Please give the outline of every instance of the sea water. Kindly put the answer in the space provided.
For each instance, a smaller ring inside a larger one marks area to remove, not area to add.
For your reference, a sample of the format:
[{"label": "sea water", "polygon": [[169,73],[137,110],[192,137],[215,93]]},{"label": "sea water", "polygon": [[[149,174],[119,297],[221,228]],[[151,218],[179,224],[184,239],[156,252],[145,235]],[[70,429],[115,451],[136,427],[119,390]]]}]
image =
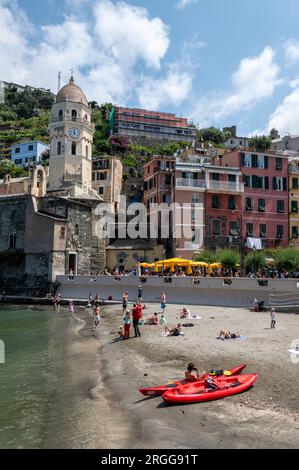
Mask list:
[{"label": "sea water", "polygon": [[61,312],[54,312],[51,307],[14,307],[0,306],[0,338],[5,344],[5,363],[0,363],[0,448],[69,448],[88,447],[88,439],[84,430],[85,414],[90,413],[90,409],[82,404],[91,385],[84,369],[88,368],[88,356],[80,355],[80,348],[69,349],[71,340],[70,332],[77,320],[70,318],[66,309]]}]

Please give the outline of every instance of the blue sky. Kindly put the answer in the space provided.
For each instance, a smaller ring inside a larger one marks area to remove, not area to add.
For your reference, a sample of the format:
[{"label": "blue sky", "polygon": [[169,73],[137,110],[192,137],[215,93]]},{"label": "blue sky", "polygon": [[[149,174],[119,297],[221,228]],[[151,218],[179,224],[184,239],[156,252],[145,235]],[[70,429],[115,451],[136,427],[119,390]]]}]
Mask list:
[{"label": "blue sky", "polygon": [[187,117],[200,126],[214,125],[218,127],[237,124],[239,135],[268,132],[274,125],[282,133],[299,134],[299,0],[125,0],[14,0],[0,0],[0,50],[1,62],[0,79],[47,87],[56,91],[58,70],[62,71],[63,83],[68,79],[71,67],[75,70],[75,77],[90,99],[100,102],[111,101],[115,103],[173,112]]}]

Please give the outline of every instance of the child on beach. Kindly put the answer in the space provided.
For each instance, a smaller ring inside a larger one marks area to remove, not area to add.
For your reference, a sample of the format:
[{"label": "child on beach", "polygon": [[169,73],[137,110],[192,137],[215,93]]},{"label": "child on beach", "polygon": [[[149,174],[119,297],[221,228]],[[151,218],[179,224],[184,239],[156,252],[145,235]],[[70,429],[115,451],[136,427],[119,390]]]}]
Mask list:
[{"label": "child on beach", "polygon": [[167,321],[164,315],[162,314],[160,318],[160,325],[163,326],[164,326],[164,328],[165,334],[166,334],[168,330],[167,329]]},{"label": "child on beach", "polygon": [[124,315],[125,315],[128,305],[128,294],[127,290],[126,293],[125,291],[122,297],[123,314]]},{"label": "child on beach", "polygon": [[130,331],[131,319],[130,310],[128,309],[126,309],[126,312],[124,318],[124,340],[129,339],[130,337]]},{"label": "child on beach", "polygon": [[124,328],[121,324],[118,329],[119,340],[120,339],[124,339]]},{"label": "child on beach", "polygon": [[69,311],[71,317],[74,313],[74,304],[73,300],[70,300],[69,303]]},{"label": "child on beach", "polygon": [[[195,366],[194,363],[189,363],[185,372],[185,377],[188,382],[193,382],[199,380],[199,375],[198,370]],[[192,375],[193,370],[196,371],[196,377],[193,373]]]},{"label": "child on beach", "polygon": [[161,308],[163,315],[166,307],[166,295],[164,291],[161,291],[160,299],[161,301]]},{"label": "child on beach", "polygon": [[270,327],[271,329],[275,328],[276,320],[276,312],[274,307],[272,308],[271,309],[270,315],[271,323]]},{"label": "child on beach", "polygon": [[94,325],[95,325],[93,329],[92,328],[92,333],[94,336],[97,327],[98,327],[100,320],[100,306],[96,305],[93,311],[94,321]]}]

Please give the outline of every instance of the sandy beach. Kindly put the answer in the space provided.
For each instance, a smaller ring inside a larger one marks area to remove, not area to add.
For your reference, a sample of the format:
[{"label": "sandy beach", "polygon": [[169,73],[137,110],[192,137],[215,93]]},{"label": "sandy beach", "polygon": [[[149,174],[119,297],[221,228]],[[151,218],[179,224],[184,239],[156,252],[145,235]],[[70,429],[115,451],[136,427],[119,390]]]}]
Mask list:
[{"label": "sandy beach", "polygon": [[[121,306],[105,306],[98,336],[90,339],[92,322],[91,311],[86,315],[88,321],[80,334],[90,352],[98,345],[98,358],[100,365],[101,381],[93,391],[102,403],[98,404],[104,413],[96,413],[94,423],[102,427],[104,442],[89,442],[88,447],[107,448],[290,448],[297,448],[299,444],[299,427],[298,364],[293,363],[288,352],[292,341],[299,337],[299,314],[277,314],[277,327],[271,330],[269,313],[250,312],[244,309],[190,306],[191,313],[201,315],[201,319],[193,321],[194,327],[182,329],[186,335],[179,337],[162,337],[163,328],[159,326],[141,326],[142,337],[125,341],[116,341],[116,332],[122,318]],[[140,387],[160,384],[176,378],[181,378],[189,360],[195,362],[200,372],[208,371],[212,368],[229,368],[244,362],[248,364],[245,371],[259,373],[259,379],[252,389],[242,394],[209,403],[173,406],[165,405],[160,397],[146,399],[137,391]],[[182,305],[168,305],[165,313],[170,327],[178,322]],[[241,340],[216,340],[220,329],[238,331],[247,338]],[[160,311],[160,305],[148,305],[144,312],[143,319],[152,313]]]}]

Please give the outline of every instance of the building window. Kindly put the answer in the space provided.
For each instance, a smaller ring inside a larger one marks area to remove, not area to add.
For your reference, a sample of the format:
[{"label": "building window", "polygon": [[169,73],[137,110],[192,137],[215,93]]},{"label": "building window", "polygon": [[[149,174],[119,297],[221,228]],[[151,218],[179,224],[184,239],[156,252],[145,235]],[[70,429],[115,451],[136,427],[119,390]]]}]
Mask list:
[{"label": "building window", "polygon": [[213,220],[213,225],[212,232],[213,230],[213,235],[220,235],[220,221],[218,220]]},{"label": "building window", "polygon": [[11,233],[9,237],[9,249],[16,249],[16,233]]},{"label": "building window", "polygon": [[98,193],[99,195],[103,195],[104,193],[104,187],[99,187],[98,189]]},{"label": "building window", "polygon": [[72,116],[72,121],[75,121],[73,122],[77,121],[77,111],[76,110],[72,110],[71,114]]},{"label": "building window", "polygon": [[28,147],[28,151],[33,151],[34,146],[33,145],[29,145]]},{"label": "building window", "polygon": [[21,164],[22,164],[22,159],[15,159],[15,163],[16,165]]},{"label": "building window", "polygon": [[166,175],[165,178],[165,183],[166,185],[170,185],[171,183],[171,175]]},{"label": "building window", "polygon": [[191,202],[192,204],[196,204],[200,202],[200,199],[199,194],[193,193],[192,192],[192,197]]},{"label": "building window", "polygon": [[250,176],[248,175],[244,175],[243,178],[244,186],[250,188]]},{"label": "building window", "polygon": [[273,177],[273,190],[282,191],[286,191],[287,189],[287,180],[286,178],[278,177]]},{"label": "building window", "polygon": [[92,181],[95,181],[96,177],[96,173],[94,171],[92,174]]},{"label": "building window", "polygon": [[77,235],[78,237],[79,233],[79,226],[77,223],[75,226],[75,235]]},{"label": "building window", "polygon": [[258,168],[258,156],[259,155],[253,154],[251,156],[251,164],[252,168]]},{"label": "building window", "polygon": [[60,237],[61,239],[65,239],[66,232],[66,228],[64,227],[60,227]]},{"label": "building window", "polygon": [[72,155],[76,155],[76,142],[72,142],[71,147],[71,153]]},{"label": "building window", "polygon": [[276,234],[277,232],[277,239],[279,239],[283,238],[283,235],[284,229],[283,225],[277,225]]},{"label": "building window", "polygon": [[276,170],[282,170],[283,168],[283,159],[281,158],[276,158],[275,161],[275,166]]},{"label": "building window", "polygon": [[57,143],[57,155],[61,155],[61,143],[59,140]]},{"label": "building window", "polygon": [[245,210],[248,211],[252,211],[253,209],[252,203],[252,199],[248,197],[245,200]]},{"label": "building window", "polygon": [[86,146],[85,151],[85,155],[87,159],[89,155],[88,149],[88,146]]},{"label": "building window", "polygon": [[258,211],[261,212],[265,212],[266,208],[266,203],[265,199],[258,199]]},{"label": "building window", "polygon": [[162,202],[165,203],[166,203],[166,194],[163,194],[162,197]]},{"label": "building window", "polygon": [[60,109],[58,115],[59,121],[62,121],[63,117],[63,111],[64,110]]},{"label": "building window", "polygon": [[15,148],[15,153],[20,153],[20,147],[16,147],[18,148]]},{"label": "building window", "polygon": [[235,196],[229,196],[228,199],[228,209],[231,210],[235,210],[236,208],[236,203]]},{"label": "building window", "polygon": [[298,201],[296,201],[292,200],[291,203],[291,212],[294,213],[298,213]]},{"label": "building window", "polygon": [[235,221],[231,221],[230,223],[229,234],[233,236],[237,236],[238,234],[237,226],[237,222]]},{"label": "building window", "polygon": [[100,172],[100,180],[107,180],[107,172]]},{"label": "building window", "polygon": [[236,175],[229,174],[228,177],[228,181],[231,182],[236,182]]},{"label": "building window", "polygon": [[298,178],[294,178],[293,176],[292,181],[292,189],[298,190]]},{"label": "building window", "polygon": [[260,224],[260,237],[262,238],[266,238],[266,224]]},{"label": "building window", "polygon": [[282,200],[277,200],[277,213],[284,213],[285,209],[284,211],[284,201]]},{"label": "building window", "polygon": [[253,235],[253,224],[251,223],[247,223],[246,226],[246,232],[248,237],[252,237]]},{"label": "building window", "polygon": [[292,232],[291,237],[294,238],[298,238],[298,227],[296,226],[292,226]]},{"label": "building window", "polygon": [[215,181],[219,181],[220,179],[220,174],[218,173],[212,173],[212,180]]},{"label": "building window", "polygon": [[219,196],[215,195],[212,195],[212,208],[215,209],[219,209],[220,207],[220,200]]}]

